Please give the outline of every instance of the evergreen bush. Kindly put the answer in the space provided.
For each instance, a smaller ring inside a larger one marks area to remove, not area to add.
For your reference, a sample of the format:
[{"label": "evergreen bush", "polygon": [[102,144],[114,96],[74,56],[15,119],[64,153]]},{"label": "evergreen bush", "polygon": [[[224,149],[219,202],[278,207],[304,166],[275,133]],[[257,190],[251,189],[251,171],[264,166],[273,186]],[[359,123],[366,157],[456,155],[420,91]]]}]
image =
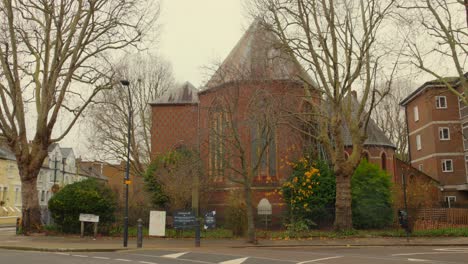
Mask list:
[{"label": "evergreen bush", "polygon": [[360,229],[381,228],[388,227],[393,222],[393,214],[391,194],[392,185],[390,177],[386,172],[382,170],[376,165],[363,160],[356,169],[352,178],[352,203],[353,223],[354,227]]},{"label": "evergreen bush", "polygon": [[115,210],[117,206],[117,201],[115,195],[109,187],[93,179],[89,179],[82,181],[67,185],[57,193],[50,199],[48,204],[51,215],[55,223],[62,232],[69,233],[80,233],[80,227],[79,216],[81,213],[86,214],[93,214],[99,216],[99,226],[103,229],[115,221]]}]

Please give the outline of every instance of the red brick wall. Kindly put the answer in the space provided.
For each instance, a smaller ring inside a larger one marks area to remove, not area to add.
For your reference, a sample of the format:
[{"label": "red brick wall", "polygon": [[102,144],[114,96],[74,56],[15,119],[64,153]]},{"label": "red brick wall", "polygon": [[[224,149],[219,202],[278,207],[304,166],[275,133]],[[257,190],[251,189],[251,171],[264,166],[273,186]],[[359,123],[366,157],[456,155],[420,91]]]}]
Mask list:
[{"label": "red brick wall", "polygon": [[[202,158],[205,163],[205,168],[209,168],[209,164],[208,160],[209,154],[208,150],[209,142],[209,113],[211,105],[217,100],[223,101],[225,98],[229,98],[231,105],[235,105],[236,116],[235,118],[239,126],[239,133],[246,155],[247,161],[251,162],[251,131],[250,125],[247,121],[249,117],[248,106],[250,101],[259,90],[267,90],[275,99],[275,103],[280,108],[294,108],[295,112],[299,111],[299,106],[304,90],[299,84],[290,82],[270,81],[272,82],[256,82],[227,84],[223,87],[213,89],[200,94],[200,122],[201,148]],[[285,159],[293,160],[302,154],[302,137],[301,133],[282,122],[276,130],[276,169],[278,177],[272,180],[282,179],[289,174],[289,169],[285,164]],[[255,181],[260,182],[266,180],[263,174]],[[224,178],[225,185],[231,185]],[[231,162],[239,164],[235,158]]]},{"label": "red brick wall", "polygon": [[152,105],[152,132],[151,134],[152,156],[167,152],[177,146],[182,145],[193,147],[197,147],[198,113],[198,109],[197,105],[191,104],[186,104],[182,105]]},{"label": "red brick wall", "polygon": [[[445,88],[428,88],[407,105],[406,110],[408,118],[409,142],[412,166],[418,168],[422,164],[422,170],[433,178],[440,181],[443,185],[447,184],[452,185],[466,183],[466,174],[465,170],[463,142],[460,120],[458,97]],[[453,159],[454,172],[442,172],[442,159]],[[439,127],[448,127],[450,131],[450,140],[440,140],[439,135]],[[447,101],[447,108],[436,108],[436,96],[445,96]],[[417,135],[421,136],[422,149],[418,150],[416,146],[416,140]],[[414,121],[414,108],[416,105],[419,110],[419,121]]]},{"label": "red brick wall", "polygon": [[[385,162],[386,170],[391,177],[394,178],[395,176],[394,169],[395,171],[394,164],[394,153],[395,155],[394,149],[390,147],[372,146],[365,146],[364,149],[364,153],[365,151],[368,155],[369,159],[368,161],[378,166],[380,166],[378,167],[384,170],[382,157],[384,152],[386,157]],[[350,155],[352,151],[352,148],[347,148],[346,151]]]}]

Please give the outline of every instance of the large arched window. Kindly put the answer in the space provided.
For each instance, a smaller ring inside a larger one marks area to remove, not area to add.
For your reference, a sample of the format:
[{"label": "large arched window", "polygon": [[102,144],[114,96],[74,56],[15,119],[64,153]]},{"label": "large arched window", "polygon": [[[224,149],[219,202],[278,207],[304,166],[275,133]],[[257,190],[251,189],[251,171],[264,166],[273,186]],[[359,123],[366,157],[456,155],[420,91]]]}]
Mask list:
[{"label": "large arched window", "polygon": [[209,173],[216,178],[223,177],[225,168],[225,153],[226,145],[225,139],[227,127],[227,121],[226,114],[223,110],[219,105],[214,104],[211,108],[209,114]]},{"label": "large arched window", "polygon": [[382,152],[381,157],[381,166],[382,170],[387,170],[387,156],[385,152]]},{"label": "large arched window", "polygon": [[249,103],[248,111],[251,133],[251,164],[252,168],[257,168],[257,172],[258,176],[267,176],[271,177],[276,175],[277,156],[276,141],[276,129],[277,115],[275,115],[275,105],[271,95],[268,91],[262,90],[258,90],[252,97],[251,101]]}]

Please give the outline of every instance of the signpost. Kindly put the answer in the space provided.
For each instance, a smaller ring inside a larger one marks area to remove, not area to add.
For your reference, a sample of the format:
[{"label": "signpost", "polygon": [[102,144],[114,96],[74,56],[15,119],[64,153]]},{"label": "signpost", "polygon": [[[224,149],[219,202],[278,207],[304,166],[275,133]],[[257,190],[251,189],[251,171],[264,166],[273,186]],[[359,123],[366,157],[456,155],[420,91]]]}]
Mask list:
[{"label": "signpost", "polygon": [[200,226],[198,221],[197,221],[195,213],[191,211],[175,211],[173,217],[174,228],[183,230],[184,229],[190,229],[194,228],[195,230],[195,245],[196,247],[200,247]]},{"label": "signpost", "polygon": [[94,239],[96,239],[97,233],[97,229],[99,220],[99,216],[98,215],[88,214],[80,214],[79,216],[79,220],[81,223],[81,238],[85,237],[84,236],[84,223],[86,222],[90,222],[94,223]]}]

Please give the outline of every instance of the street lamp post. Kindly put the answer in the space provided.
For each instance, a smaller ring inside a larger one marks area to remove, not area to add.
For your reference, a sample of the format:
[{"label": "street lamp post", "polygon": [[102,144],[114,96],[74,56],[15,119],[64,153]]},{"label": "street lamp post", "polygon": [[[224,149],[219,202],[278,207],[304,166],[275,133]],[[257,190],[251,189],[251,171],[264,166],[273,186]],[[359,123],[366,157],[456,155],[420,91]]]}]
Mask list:
[{"label": "street lamp post", "polygon": [[131,91],[129,86],[130,84],[128,80],[121,80],[120,82],[122,85],[127,87],[129,98],[128,97],[129,102],[128,113],[128,126],[127,135],[128,137],[126,158],[127,158],[126,164],[126,168],[124,181],[125,187],[125,208],[124,223],[123,246],[126,247],[128,246],[128,206],[129,186],[129,182],[130,160],[130,153],[131,135],[132,113],[132,108]]}]

